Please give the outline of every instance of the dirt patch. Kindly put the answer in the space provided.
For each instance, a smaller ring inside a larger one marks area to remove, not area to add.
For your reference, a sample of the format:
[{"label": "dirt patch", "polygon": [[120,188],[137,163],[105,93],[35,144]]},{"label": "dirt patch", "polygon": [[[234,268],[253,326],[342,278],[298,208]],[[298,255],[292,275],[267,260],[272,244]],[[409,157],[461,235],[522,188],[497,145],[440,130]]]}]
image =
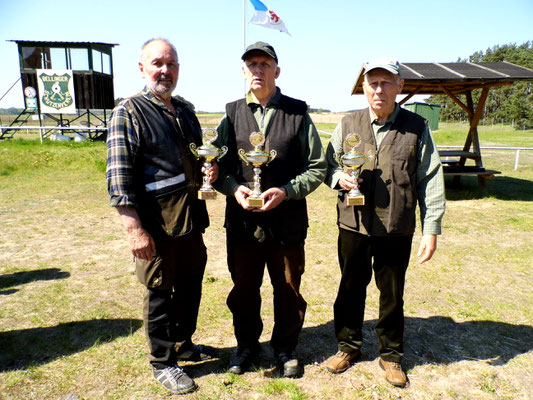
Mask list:
[{"label": "dirt patch", "polygon": [[[235,345],[231,316],[224,302],[232,284],[226,265],[223,195],[208,204],[211,224],[204,237],[208,250],[208,262],[196,341],[217,347],[221,357],[213,362],[185,366],[200,386],[199,391],[183,398],[196,399],[499,399],[529,399],[533,390],[533,332],[531,315],[531,253],[523,244],[531,242],[531,230],[508,218],[525,213],[522,203],[490,199],[449,201],[443,236],[434,259],[425,265],[410,263],[406,292],[406,355],[404,365],[412,383],[403,391],[387,384],[377,363],[377,344],[373,329],[378,313],[378,294],[373,282],[369,287],[364,329],[365,342],[362,360],[340,376],[327,373],[322,363],[337,350],[333,334],[332,309],[340,276],[336,258],[335,192],[323,186],[308,198],[310,225],[306,248],[307,265],[301,289],[309,307],[298,350],[306,371],[301,380],[276,379],[272,353],[268,344],[272,330],[272,290],[266,275],[263,287],[263,313],[265,328],[261,339],[263,351],[255,370],[240,377],[229,377],[224,370]],[[63,399],[71,393],[85,399],[162,399],[170,397],[151,377],[141,319],[142,286],[137,282],[118,215],[108,206],[103,177],[96,180],[52,174],[22,187],[15,183],[0,186],[0,346],[0,399]],[[413,253],[420,238],[417,233]]]}]

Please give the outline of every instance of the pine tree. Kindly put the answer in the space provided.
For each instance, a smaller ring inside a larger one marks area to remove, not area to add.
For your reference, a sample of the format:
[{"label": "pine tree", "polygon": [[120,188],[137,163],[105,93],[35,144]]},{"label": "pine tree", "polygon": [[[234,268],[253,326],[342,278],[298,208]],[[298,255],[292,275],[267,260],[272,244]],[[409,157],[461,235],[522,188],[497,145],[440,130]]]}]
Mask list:
[{"label": "pine tree", "polygon": [[[533,94],[532,81],[521,81],[509,86],[490,89],[483,113],[482,121],[513,123],[516,129],[533,128]],[[459,59],[458,62],[501,62],[506,61],[521,66],[533,69],[533,43],[529,41],[517,46],[516,44],[498,45],[488,49],[484,52],[476,51],[468,59]],[[443,105],[440,115],[442,120],[467,121],[468,117],[462,109],[446,95],[434,95],[427,99],[428,103]],[[479,98],[481,90],[473,90],[472,95],[475,104]],[[466,102],[465,95],[457,95],[461,101]]]}]

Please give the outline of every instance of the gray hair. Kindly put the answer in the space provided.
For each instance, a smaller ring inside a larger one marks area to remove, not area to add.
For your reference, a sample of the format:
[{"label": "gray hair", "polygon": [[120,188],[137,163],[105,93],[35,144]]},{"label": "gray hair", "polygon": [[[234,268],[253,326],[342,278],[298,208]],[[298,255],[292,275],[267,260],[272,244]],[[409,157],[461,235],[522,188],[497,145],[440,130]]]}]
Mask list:
[{"label": "gray hair", "polygon": [[176,56],[176,60],[178,61],[178,55],[177,51],[175,47],[168,39],[159,37],[157,38],[153,38],[146,41],[141,47],[141,49],[140,60],[143,61],[145,53],[145,48],[151,43],[155,41],[161,41],[167,44],[174,52]]}]

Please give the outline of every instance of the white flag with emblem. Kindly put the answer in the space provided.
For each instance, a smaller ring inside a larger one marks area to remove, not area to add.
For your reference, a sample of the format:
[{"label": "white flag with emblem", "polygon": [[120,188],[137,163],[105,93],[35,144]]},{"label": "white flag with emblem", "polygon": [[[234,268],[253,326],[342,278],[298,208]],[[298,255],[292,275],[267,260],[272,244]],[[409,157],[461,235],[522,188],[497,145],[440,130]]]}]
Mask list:
[{"label": "white flag with emblem", "polygon": [[282,20],[274,11],[270,9],[263,3],[259,0],[250,0],[254,8],[254,14],[250,22],[254,24],[260,25],[267,28],[275,29],[288,34],[290,36],[291,36]]}]

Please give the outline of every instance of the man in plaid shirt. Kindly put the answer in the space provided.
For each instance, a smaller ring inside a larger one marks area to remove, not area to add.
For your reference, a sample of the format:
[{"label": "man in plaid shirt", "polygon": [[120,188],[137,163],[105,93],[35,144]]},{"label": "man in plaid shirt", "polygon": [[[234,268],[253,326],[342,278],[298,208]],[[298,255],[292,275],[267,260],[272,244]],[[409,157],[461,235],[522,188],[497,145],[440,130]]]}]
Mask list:
[{"label": "man in plaid shirt", "polygon": [[[200,165],[189,149],[190,143],[201,144],[201,127],[196,117],[186,104],[175,99],[171,95],[176,86],[179,73],[178,57],[175,47],[165,39],[151,39],[143,45],[139,67],[146,83],[145,89],[140,93],[121,102],[114,110],[108,134],[107,182],[111,205],[117,209],[126,232],[135,261],[137,277],[146,287],[143,315],[154,377],[172,392],[181,394],[196,390],[196,384],[177,364],[178,360],[201,361],[212,357],[214,349],[194,344],[191,339],[196,327],[203,278],[207,257],[202,235],[209,223],[205,202],[197,199],[197,188],[201,180]],[[212,183],[218,177],[218,165],[206,171]]]}]

